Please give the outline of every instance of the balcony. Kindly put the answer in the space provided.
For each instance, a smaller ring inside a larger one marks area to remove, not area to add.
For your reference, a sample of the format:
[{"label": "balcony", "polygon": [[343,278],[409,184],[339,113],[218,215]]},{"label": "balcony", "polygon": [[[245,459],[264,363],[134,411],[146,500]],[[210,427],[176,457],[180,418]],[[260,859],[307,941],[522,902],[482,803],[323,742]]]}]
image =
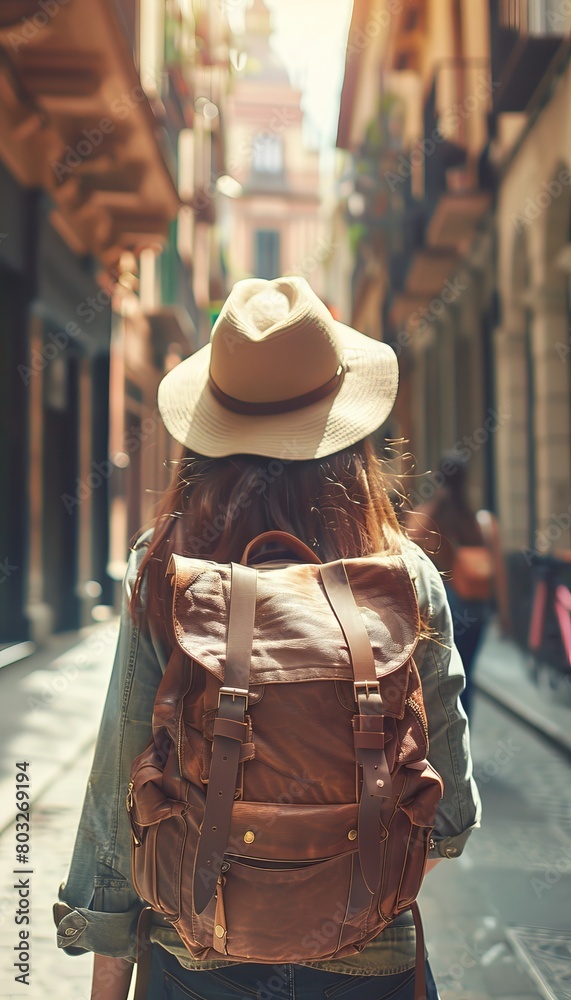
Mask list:
[{"label": "balcony", "polygon": [[527,109],[534,95],[553,62],[566,44],[560,37],[554,36],[541,37],[526,35],[521,35],[514,40],[507,57],[497,77],[499,85],[494,95],[494,110],[496,114],[506,112],[522,112]]},{"label": "balcony", "polygon": [[442,193],[462,186],[465,190],[477,187],[477,161],[488,141],[488,115],[491,108],[493,88],[488,60],[475,58],[444,60],[436,64],[432,82],[423,110],[424,139],[424,196],[433,207]]},{"label": "balcony", "polygon": [[494,92],[494,114],[525,112],[551,66],[564,58],[568,31],[567,19],[563,6],[546,3],[532,5],[524,0],[513,0],[508,4],[503,0],[490,0],[491,46],[492,70],[493,79],[499,83]]},{"label": "balcony", "polygon": [[[88,4],[71,3],[60,7],[46,27],[35,27],[36,3],[5,0],[0,9],[0,45],[4,45],[0,67],[0,150],[11,171],[23,185],[43,187],[53,201],[52,223],[76,253],[97,255],[107,267],[114,267],[123,251],[162,245],[180,203],[153,113],[133,62],[133,49],[115,0],[93,0]],[[25,39],[22,33],[27,23],[29,30]]]}]

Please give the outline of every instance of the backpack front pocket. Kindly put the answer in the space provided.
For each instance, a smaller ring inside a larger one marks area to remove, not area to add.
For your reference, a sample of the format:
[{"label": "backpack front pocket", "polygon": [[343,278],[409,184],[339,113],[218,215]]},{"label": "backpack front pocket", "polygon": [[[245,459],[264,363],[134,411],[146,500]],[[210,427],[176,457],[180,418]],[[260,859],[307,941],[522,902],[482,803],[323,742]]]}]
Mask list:
[{"label": "backpack front pocket", "polygon": [[144,760],[133,770],[127,797],[127,808],[133,834],[132,865],[132,880],[136,892],[156,910],[172,920],[178,917],[180,909],[181,872],[187,829],[183,816],[188,807],[187,803],[166,797],[162,788],[163,771],[151,761]]},{"label": "backpack front pocket", "polygon": [[[191,924],[193,940],[183,938],[188,947],[212,948],[229,957],[245,960],[276,963],[318,959],[335,954],[347,916],[357,844],[356,834],[358,804],[317,805],[235,802],[231,829],[214,898],[200,914],[195,913],[190,895],[183,889],[181,926],[176,928],[183,937],[182,925]],[[186,886],[193,881],[188,867],[194,859],[196,833],[191,810],[184,816],[189,828],[184,866]],[[352,923],[366,931],[373,902],[372,895],[361,912],[352,915]],[[298,905],[301,898],[306,902],[303,908]]]},{"label": "backpack front pocket", "polygon": [[442,793],[442,780],[427,761],[405,767],[406,776],[402,794],[391,820],[387,837],[378,909],[383,919],[390,920],[403,910],[408,908],[418,895],[424,874],[436,808]]},{"label": "backpack front pocket", "polygon": [[[202,945],[212,944],[212,935],[225,933],[227,955],[247,960],[280,964],[332,956],[337,949],[346,914],[351,881],[352,855],[348,853],[325,861],[314,861],[295,867],[288,861],[284,866],[233,857],[228,857],[226,870],[217,887],[217,894],[222,894],[226,926],[216,923],[216,914],[221,912],[220,899],[215,910],[207,916],[207,911],[195,918],[195,934]],[[262,954],[256,952],[256,941],[263,941]],[[299,908],[300,896],[305,900],[304,909]]]}]

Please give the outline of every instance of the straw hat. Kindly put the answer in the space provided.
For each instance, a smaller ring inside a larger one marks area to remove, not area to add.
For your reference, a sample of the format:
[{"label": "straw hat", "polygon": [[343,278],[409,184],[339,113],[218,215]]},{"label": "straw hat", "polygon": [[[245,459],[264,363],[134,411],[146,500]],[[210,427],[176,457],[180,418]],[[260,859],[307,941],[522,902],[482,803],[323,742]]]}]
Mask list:
[{"label": "straw hat", "polygon": [[295,460],[317,458],[342,450],[374,431],[389,415],[397,392],[398,370],[396,355],[390,347],[336,321],[303,278],[292,276],[272,280],[248,279],[236,282],[213,328],[210,343],[172,369],[161,381],[158,393],[158,407],[167,430],[180,443],[204,456],[215,457],[241,453]]}]

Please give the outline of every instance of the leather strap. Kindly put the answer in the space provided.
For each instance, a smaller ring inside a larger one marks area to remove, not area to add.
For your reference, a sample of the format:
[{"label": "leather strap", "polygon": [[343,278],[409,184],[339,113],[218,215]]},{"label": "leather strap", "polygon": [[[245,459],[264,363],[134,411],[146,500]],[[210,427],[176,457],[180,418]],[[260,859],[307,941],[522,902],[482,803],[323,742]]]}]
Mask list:
[{"label": "leather strap", "polygon": [[224,683],[219,692],[219,706],[215,722],[212,754],[204,816],[200,832],[194,872],[193,893],[195,912],[201,913],[213,897],[228,841],[237,776],[243,742],[247,736],[246,716],[256,600],[257,570],[232,562],[229,618]]},{"label": "leather strap", "polygon": [[415,926],[416,936],[416,954],[415,979],[414,1000],[427,1000],[426,972],[425,957],[425,946],[422,920],[417,902],[415,901],[411,906]]},{"label": "leather strap", "polygon": [[332,394],[339,386],[343,378],[344,373],[342,365],[339,365],[334,375],[326,382],[307,393],[281,400],[262,402],[254,402],[241,400],[226,393],[217,385],[210,373],[209,376],[209,386],[213,394],[219,403],[227,409],[237,414],[261,416],[288,413],[312,404]]},{"label": "leather strap", "polygon": [[380,879],[381,852],[379,848],[380,832],[380,800],[391,797],[392,785],[384,747],[383,716],[380,684],[377,680],[372,646],[359,609],[354,598],[343,560],[320,566],[320,572],[326,594],[346,639],[354,676],[355,695],[358,707],[358,715],[355,721],[355,756],[362,769],[363,778],[358,817],[359,858],[364,882],[372,895],[377,891]]},{"label": "leather strap", "polygon": [[353,668],[355,682],[364,684],[369,681],[372,688],[378,686],[376,675],[374,658],[370,640],[350,586],[343,560],[338,560],[320,566],[320,573],[327,596],[344,634],[348,646]]},{"label": "leather strap", "polygon": [[150,930],[152,922],[153,911],[151,907],[145,907],[141,912],[137,926],[137,947],[136,980],[133,1000],[147,1000],[151,974],[152,948],[150,937]]},{"label": "leather strap", "polygon": [[338,950],[350,943],[354,943],[364,932],[371,903],[371,895],[367,886],[364,881],[358,852],[353,854],[352,865],[351,885],[347,909],[339,941]]},{"label": "leather strap", "polygon": [[321,564],[321,561],[314,551],[298,538],[290,533],[278,530],[272,530],[261,534],[250,541],[246,547],[242,556],[241,564],[247,565],[249,557],[258,549],[265,544],[273,542],[280,543],[288,549],[304,558],[307,562],[315,564]]},{"label": "leather strap", "polygon": [[223,890],[225,883],[224,875],[220,875],[217,882],[216,891],[216,901],[214,923],[213,949],[223,955],[228,955],[227,944],[227,922],[224,904],[224,897]]}]

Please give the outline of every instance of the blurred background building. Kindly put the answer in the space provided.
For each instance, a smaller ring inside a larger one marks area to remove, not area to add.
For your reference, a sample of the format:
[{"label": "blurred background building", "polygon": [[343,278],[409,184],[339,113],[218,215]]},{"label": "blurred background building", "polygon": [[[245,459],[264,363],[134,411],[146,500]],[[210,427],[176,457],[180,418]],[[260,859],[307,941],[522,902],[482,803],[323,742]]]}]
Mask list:
[{"label": "blurred background building", "polygon": [[571,72],[569,66],[570,5],[530,0],[418,0],[392,4],[383,0],[354,0],[336,145],[349,152],[339,179],[348,239],[355,248],[352,321],[361,329],[393,344],[401,363],[401,387],[391,426],[392,435],[408,439],[421,477],[412,489],[413,503],[431,498],[436,485],[428,470],[437,469],[442,452],[455,449],[469,459],[471,502],[498,513],[508,567],[512,621],[515,636],[525,643],[530,599],[529,552],[534,549],[570,549],[571,409],[569,342],[571,327]]},{"label": "blurred background building", "polygon": [[113,581],[122,578],[129,538],[148,517],[153,498],[144,491],[165,485],[170,446],[156,412],[156,388],[166,369],[191,352],[209,335],[209,303],[224,293],[212,177],[224,172],[224,105],[228,76],[228,27],[219,5],[182,0],[98,0],[92,3],[8,0],[0,8],[0,264],[2,365],[0,379],[0,518],[5,579],[0,606],[0,642],[18,642],[89,622],[91,607],[113,603]]},{"label": "blurred background building", "polygon": [[270,37],[272,30],[270,13],[263,0],[256,0],[245,14],[244,35],[236,35],[234,55],[238,69],[228,103],[228,169],[230,173],[228,192],[226,236],[230,284],[245,277],[255,276],[267,279],[286,273],[303,274],[312,284],[318,295],[323,293],[321,262],[328,256],[321,210],[319,156],[317,150],[309,150],[304,142],[300,92],[291,85],[285,65],[271,47]]}]

